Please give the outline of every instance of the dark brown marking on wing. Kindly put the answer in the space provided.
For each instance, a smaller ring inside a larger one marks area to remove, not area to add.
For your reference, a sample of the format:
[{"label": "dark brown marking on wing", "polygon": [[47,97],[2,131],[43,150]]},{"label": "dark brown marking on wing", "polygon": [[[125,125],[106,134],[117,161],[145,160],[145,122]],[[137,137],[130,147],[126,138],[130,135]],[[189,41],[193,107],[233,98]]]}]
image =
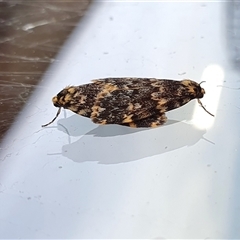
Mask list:
[{"label": "dark brown marking on wing", "polygon": [[[117,123],[115,124],[128,123],[137,120],[141,119],[146,118],[156,113],[156,108],[158,102],[151,100],[151,96],[149,92],[146,88],[141,88],[139,89],[117,90],[113,91],[110,95],[106,96],[103,98],[99,98],[93,108],[93,112],[90,118],[96,123],[102,123],[103,120],[106,120],[107,123]],[[101,109],[101,111],[98,110]]]},{"label": "dark brown marking on wing", "polygon": [[134,128],[147,128],[151,127],[152,128],[157,127],[164,124],[167,120],[167,116],[166,118],[165,114],[161,114],[163,115],[157,115],[151,116],[147,118],[143,119],[128,123],[124,124],[120,124],[122,125]]}]

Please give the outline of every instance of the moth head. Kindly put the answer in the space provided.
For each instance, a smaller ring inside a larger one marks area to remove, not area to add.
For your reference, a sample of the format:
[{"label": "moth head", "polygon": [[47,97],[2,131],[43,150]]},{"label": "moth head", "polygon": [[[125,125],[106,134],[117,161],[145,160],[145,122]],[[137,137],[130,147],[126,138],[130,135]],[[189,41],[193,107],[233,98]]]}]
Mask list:
[{"label": "moth head", "polygon": [[45,127],[49,125],[55,121],[59,115],[61,111],[61,107],[65,107],[63,106],[61,100],[62,102],[61,97],[63,96],[62,91],[63,93],[63,89],[58,95],[53,97],[52,100],[52,101],[54,105],[54,106],[59,108],[57,113],[55,117],[54,116],[53,120],[46,124],[42,125],[42,127]]},{"label": "moth head", "polygon": [[71,86],[67,87],[61,91],[55,96],[52,99],[53,104],[54,106],[59,108],[57,113],[53,120],[46,124],[42,125],[42,127],[45,127],[49,125],[54,122],[59,115],[62,107],[64,108],[68,108],[71,100],[72,100],[72,96],[75,94],[76,90],[76,88],[74,87],[69,87]]},{"label": "moth head", "polygon": [[52,99],[53,105],[56,107],[61,107],[59,100],[57,96],[54,96]]},{"label": "moth head", "polygon": [[205,91],[200,85],[202,82],[199,84],[194,81],[190,80],[182,80],[181,82],[184,86],[185,88],[186,86],[187,91],[193,98],[197,98],[198,99],[203,98],[203,97],[205,93]]},{"label": "moth head", "polygon": [[203,105],[199,99],[202,98],[203,98],[204,94],[205,94],[205,90],[199,85],[204,82],[199,83],[199,84],[191,80],[184,80],[180,82],[184,85],[184,87],[188,88],[187,89],[188,93],[190,93],[190,96],[191,94],[193,98],[196,98],[201,107],[209,114],[214,117],[214,115],[207,110]]},{"label": "moth head", "polygon": [[52,99],[53,105],[56,107],[60,107],[67,108],[69,106],[70,102],[72,99],[72,97],[75,92],[75,88],[73,87],[66,87],[55,96]]},{"label": "moth head", "polygon": [[200,87],[198,88],[199,90],[199,94],[198,92],[199,97],[197,97],[198,99],[203,97],[205,93],[204,87],[203,89],[200,85],[204,82],[206,81],[203,81],[201,82],[198,84],[196,84]]},{"label": "moth head", "polygon": [[204,94],[205,94],[205,90],[202,88],[201,88],[200,84],[199,86],[196,90],[196,97],[197,99],[202,98],[203,98]]}]

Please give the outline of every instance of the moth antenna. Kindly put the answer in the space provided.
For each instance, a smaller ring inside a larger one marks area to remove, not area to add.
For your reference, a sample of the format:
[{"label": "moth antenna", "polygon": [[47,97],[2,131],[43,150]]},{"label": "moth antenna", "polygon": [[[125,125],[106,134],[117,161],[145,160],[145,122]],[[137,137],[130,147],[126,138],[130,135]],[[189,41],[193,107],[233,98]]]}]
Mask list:
[{"label": "moth antenna", "polygon": [[205,82],[207,81],[203,81],[198,84],[200,85]]},{"label": "moth antenna", "polygon": [[49,125],[54,122],[59,115],[61,111],[61,107],[60,106],[56,115],[53,119],[53,120],[48,123],[44,125],[41,126],[44,127],[45,127]]},{"label": "moth antenna", "polygon": [[201,101],[198,99],[197,98],[198,102],[203,109],[209,114],[214,117],[215,116],[208,111],[206,109],[203,105]]}]

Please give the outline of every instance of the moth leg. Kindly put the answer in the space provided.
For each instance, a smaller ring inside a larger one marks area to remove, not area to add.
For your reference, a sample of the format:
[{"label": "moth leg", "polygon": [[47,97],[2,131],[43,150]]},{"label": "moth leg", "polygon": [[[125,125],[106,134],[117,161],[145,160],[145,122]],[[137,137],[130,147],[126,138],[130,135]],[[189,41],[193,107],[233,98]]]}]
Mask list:
[{"label": "moth leg", "polygon": [[150,128],[157,127],[164,124],[167,120],[165,113],[164,113],[160,115],[155,115],[147,118],[135,121],[129,123],[121,124],[122,125],[131,127],[136,128]]}]

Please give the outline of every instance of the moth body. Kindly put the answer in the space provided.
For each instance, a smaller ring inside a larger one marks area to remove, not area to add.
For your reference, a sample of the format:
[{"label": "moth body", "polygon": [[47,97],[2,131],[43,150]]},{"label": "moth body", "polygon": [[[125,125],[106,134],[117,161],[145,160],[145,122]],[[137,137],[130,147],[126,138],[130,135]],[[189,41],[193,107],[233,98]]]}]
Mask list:
[{"label": "moth body", "polygon": [[[91,119],[94,123],[101,124],[117,124],[132,127],[156,127],[165,123],[167,119],[165,115],[165,112],[181,107],[193,99],[199,99],[203,97],[206,91],[197,83],[191,80],[184,80],[180,81],[163,79],[145,78],[107,78],[95,80],[91,83],[78,86],[69,86],[60,91],[52,100],[55,107],[68,109],[78,114]],[[201,106],[207,111],[202,105],[200,101]],[[51,123],[55,120],[57,115]],[[42,126],[47,126],[47,124]]]}]

